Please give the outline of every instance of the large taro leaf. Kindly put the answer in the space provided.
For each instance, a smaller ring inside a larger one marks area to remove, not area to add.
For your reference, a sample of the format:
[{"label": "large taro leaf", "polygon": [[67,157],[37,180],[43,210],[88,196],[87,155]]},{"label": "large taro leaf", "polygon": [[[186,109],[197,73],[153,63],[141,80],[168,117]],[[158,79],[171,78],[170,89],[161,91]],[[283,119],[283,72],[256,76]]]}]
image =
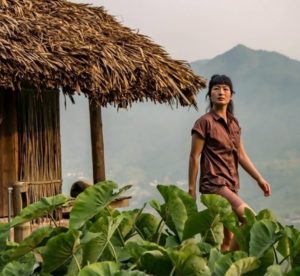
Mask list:
[{"label": "large taro leaf", "polygon": [[135,228],[136,222],[144,209],[146,205],[146,204],[140,209],[136,209],[122,212],[123,219],[120,225],[119,226],[119,230],[122,236],[124,241],[128,240],[129,239],[135,234],[136,230]]},{"label": "large taro leaf", "polygon": [[43,265],[43,272],[47,273],[51,272],[55,270],[66,263],[72,262],[73,258],[75,262],[78,257],[77,253],[81,250],[79,237],[81,232],[72,229],[65,233],[62,233],[50,239],[47,243],[42,253],[43,259],[44,260]]},{"label": "large taro leaf", "polygon": [[203,241],[204,241],[212,245],[218,246],[220,247],[223,241],[224,237],[224,229],[223,224],[219,222],[214,222],[211,227],[203,237]]},{"label": "large taro leaf", "polygon": [[266,273],[265,272],[264,276],[283,276],[283,273],[282,273],[280,265],[275,264],[270,266],[269,266]]},{"label": "large taro leaf", "polygon": [[246,219],[246,223],[251,226],[257,221],[255,213],[250,209],[249,208],[245,208],[244,211],[244,215]]},{"label": "large taro leaf", "polygon": [[88,188],[77,197],[75,201],[74,205],[70,214],[70,228],[74,229],[78,229],[84,225],[87,221],[96,215],[100,211],[108,205],[131,187],[130,185],[121,188],[118,192],[114,193],[113,190],[117,188],[117,184],[111,181],[103,181],[105,182],[100,182]]},{"label": "large taro leaf", "polygon": [[134,270],[130,271],[132,270],[122,270],[117,272],[112,276],[146,276],[149,275],[141,271]]},{"label": "large taro leaf", "polygon": [[284,228],[282,232],[282,236],[278,242],[277,247],[277,251],[281,254],[283,258],[285,258],[289,259],[290,263],[292,260],[292,254],[291,254],[293,246],[294,240],[295,242],[294,236],[291,232],[291,230],[290,226],[288,226]]},{"label": "large taro leaf", "polygon": [[84,267],[78,274],[77,276],[112,276],[119,271],[119,264],[110,261],[106,261],[104,262],[100,262],[94,263]]},{"label": "large taro leaf", "polygon": [[213,267],[213,275],[218,276],[224,276],[226,272],[230,267],[233,263],[241,259],[248,257],[247,253],[246,253],[242,251],[236,251],[227,254],[218,256],[219,255],[215,254],[216,255],[214,259],[215,259],[215,263],[213,265],[210,260],[209,262],[209,266],[212,267]]},{"label": "large taro leaf", "polygon": [[195,255],[190,255],[192,256],[189,256],[180,269],[180,271],[178,275],[193,276],[210,276],[211,274],[211,272],[208,266],[207,265],[207,261],[203,258],[199,256]]},{"label": "large taro leaf", "polygon": [[140,258],[140,263],[142,270],[146,270],[148,274],[149,273],[155,275],[170,275],[173,266],[171,261],[167,254],[159,250],[148,250],[143,253]]},{"label": "large taro leaf", "polygon": [[265,274],[267,271],[268,267],[269,267],[274,264],[275,259],[274,254],[273,248],[271,248],[265,252],[262,257],[259,258],[260,265],[257,269],[253,270],[252,271],[247,273],[246,275],[249,276],[265,275]]},{"label": "large taro leaf", "polygon": [[261,220],[265,219],[275,222],[277,222],[277,220],[275,216],[271,211],[272,210],[266,209],[261,210],[257,215],[256,218],[257,220]]},{"label": "large taro leaf", "polygon": [[234,238],[238,244],[241,251],[249,252],[250,233],[252,226],[248,224],[242,224],[239,228],[235,228],[233,231],[234,235]]},{"label": "large taro leaf", "polygon": [[158,229],[160,225],[160,221],[153,215],[149,213],[142,213],[137,219],[135,225],[137,231],[143,239],[154,242],[157,234],[158,234]]},{"label": "large taro leaf", "polygon": [[165,201],[166,202],[167,202],[173,198],[173,194],[175,194],[180,198],[183,203],[185,208],[188,215],[189,216],[197,212],[197,206],[195,200],[187,193],[176,186],[174,185],[157,185],[157,188],[163,197]]},{"label": "large taro leaf", "polygon": [[6,264],[3,268],[0,274],[2,276],[27,276],[32,275],[35,263],[35,258],[33,254],[31,253],[29,253],[21,258],[17,261],[13,261]]},{"label": "large taro leaf", "polygon": [[231,264],[231,265],[227,271],[226,270],[225,276],[239,276],[243,275],[248,272],[252,271],[259,267],[260,263],[260,261],[255,257],[247,257],[238,260]]},{"label": "large taro leaf", "polygon": [[278,225],[274,222],[266,219],[262,219],[262,220],[255,222],[253,226],[250,231],[249,253],[251,256],[255,256],[258,258],[262,257],[265,252],[271,248],[274,244],[281,236]]},{"label": "large taro leaf", "polygon": [[0,254],[1,262],[3,263],[7,263],[16,260],[30,252],[40,245],[43,241],[51,235],[53,231],[53,228],[49,227],[46,227],[40,228],[31,233],[31,235],[25,238],[19,245],[20,246],[7,250]]},{"label": "large taro leaf", "polygon": [[287,275],[288,276],[299,276],[300,274],[300,266],[296,266],[298,267],[295,267],[290,271],[289,272]]},{"label": "large taro leaf", "polygon": [[216,261],[222,257],[223,255],[220,251],[215,248],[212,248],[210,251],[210,253],[208,261],[208,266],[212,272],[215,271],[215,265]]},{"label": "large taro leaf", "polygon": [[8,223],[0,223],[0,250],[4,250],[6,247],[6,243],[9,237],[10,233],[10,224]]},{"label": "large taro leaf", "polygon": [[190,238],[199,233],[201,234],[202,240],[212,245],[220,245],[222,242],[224,237],[223,228],[223,224],[219,221],[221,221],[220,215],[217,213],[212,213],[208,208],[195,214],[189,217],[186,222],[184,228],[182,240]]},{"label": "large taro leaf", "polygon": [[211,213],[216,214],[220,214],[222,217],[232,213],[232,209],[230,203],[223,197],[219,195],[215,194],[202,194],[201,197],[201,202],[209,209]]},{"label": "large taro leaf", "polygon": [[292,226],[287,226],[283,228],[282,232],[282,236],[279,241],[277,247],[278,252],[286,259],[287,259],[292,267],[299,266],[300,266],[300,232]]},{"label": "large taro leaf", "polygon": [[196,240],[194,239],[184,240],[180,245],[175,248],[167,248],[167,252],[173,264],[176,268],[180,268],[187,259],[189,256],[196,255],[200,255],[201,253],[200,249]]},{"label": "large taro leaf", "polygon": [[181,245],[176,248],[167,248],[167,252],[175,268],[175,275],[211,275],[205,259],[200,256],[202,253],[198,243],[195,239],[190,239],[184,241]]},{"label": "large taro leaf", "polygon": [[39,201],[32,204],[26,207],[13,219],[11,223],[11,227],[15,227],[16,226],[35,219],[46,215],[52,212],[58,208],[63,206],[69,199],[65,196],[61,194],[50,197],[47,197],[43,198]]},{"label": "large taro leaf", "polygon": [[114,218],[106,216],[107,217],[100,217],[88,230],[83,237],[81,241],[83,248],[83,264],[92,263],[97,261],[101,256],[106,248],[112,251],[112,255],[117,258],[116,254],[115,249],[111,241],[114,234],[121,222],[124,216],[120,215]]},{"label": "large taro leaf", "polygon": [[183,240],[182,239],[184,228],[185,223],[188,217],[196,213],[197,211],[197,207],[195,201],[188,194],[181,190],[177,187],[173,185],[168,186],[162,185],[158,185],[157,188],[165,200],[165,204],[161,206],[159,211],[167,226],[175,233],[179,240]]},{"label": "large taro leaf", "polygon": [[190,238],[199,233],[204,234],[211,226],[214,219],[214,218],[210,213],[208,209],[196,213],[189,217],[188,218],[185,224],[183,235],[183,240]]},{"label": "large taro leaf", "polygon": [[142,240],[137,240],[139,241],[130,241],[126,243],[125,248],[125,249],[129,254],[131,256],[132,262],[138,264],[141,257],[145,252],[150,251],[159,251],[163,254],[165,255],[167,254],[167,250],[163,247],[155,243],[150,242]]},{"label": "large taro leaf", "polygon": [[238,223],[237,218],[228,200],[221,196],[216,194],[202,194],[201,197],[201,201],[207,208],[212,216],[214,217],[219,214],[220,220],[224,225],[227,229],[233,230],[237,227]]}]

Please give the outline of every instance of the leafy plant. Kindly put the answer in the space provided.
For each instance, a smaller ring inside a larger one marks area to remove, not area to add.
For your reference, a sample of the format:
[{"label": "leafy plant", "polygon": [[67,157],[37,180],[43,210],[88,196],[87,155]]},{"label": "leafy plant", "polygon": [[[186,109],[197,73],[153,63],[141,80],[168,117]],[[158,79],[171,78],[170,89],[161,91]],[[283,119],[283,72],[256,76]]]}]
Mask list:
[{"label": "leafy plant", "polygon": [[[13,219],[11,223],[0,224],[0,275],[97,275],[132,276],[155,275],[221,275],[269,275],[300,275],[300,231],[292,226],[282,226],[269,210],[263,210],[256,215],[249,210],[245,210],[246,223],[240,226],[236,216],[227,200],[217,195],[201,195],[201,201],[205,208],[199,211],[195,201],[185,192],[174,185],[157,185],[164,202],[153,200],[149,203],[159,216],[145,211],[146,203],[139,209],[120,211],[109,207],[110,203],[131,187],[126,186],[117,191],[117,185],[111,181],[105,181],[88,188],[78,196],[71,211],[69,228],[59,227],[55,225],[42,227],[31,233],[31,235],[18,244],[7,240],[10,228],[52,213],[57,209],[68,203],[69,199],[62,195],[46,198],[23,209],[21,213]],[[232,231],[239,246],[239,251],[221,252],[220,247],[222,243],[224,226]]]}]

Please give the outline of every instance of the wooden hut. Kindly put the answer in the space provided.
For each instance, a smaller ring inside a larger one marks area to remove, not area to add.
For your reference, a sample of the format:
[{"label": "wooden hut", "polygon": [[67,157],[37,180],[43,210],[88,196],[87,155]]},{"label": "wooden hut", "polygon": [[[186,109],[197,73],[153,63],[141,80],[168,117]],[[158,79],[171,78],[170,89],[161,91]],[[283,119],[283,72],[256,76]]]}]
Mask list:
[{"label": "wooden hut", "polygon": [[0,0],[0,148],[1,152],[0,167],[0,217],[8,216],[8,187],[14,187],[14,198],[15,210],[19,210],[22,206],[37,200],[41,197],[60,193],[62,184],[59,115],[59,91],[70,97],[76,93],[81,93],[88,97],[90,103],[91,127],[93,158],[94,181],[105,178],[104,167],[103,146],[101,142],[102,130],[100,107],[112,105],[118,108],[126,108],[134,102],[148,100],[159,103],[179,104],[185,106],[196,105],[195,96],[200,89],[205,87],[205,79],[194,75],[187,63],[171,59],[164,49],[152,42],[149,38],[121,25],[101,7],[93,7],[88,5],[71,3],[63,0],[42,1],[38,0]]}]

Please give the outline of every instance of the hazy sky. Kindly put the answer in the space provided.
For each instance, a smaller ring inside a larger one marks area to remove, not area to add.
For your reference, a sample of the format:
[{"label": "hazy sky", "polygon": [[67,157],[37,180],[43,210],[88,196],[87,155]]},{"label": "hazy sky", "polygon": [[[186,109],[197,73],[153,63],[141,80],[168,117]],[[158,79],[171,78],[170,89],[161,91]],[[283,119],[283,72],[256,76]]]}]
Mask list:
[{"label": "hazy sky", "polygon": [[75,2],[88,3],[99,6],[104,6],[110,14],[115,15],[120,22],[133,29],[152,38],[155,42],[163,46],[174,58],[192,61],[210,58],[222,53],[240,43],[254,49],[261,49],[280,52],[294,59],[300,60],[300,18],[299,14],[300,6],[300,0],[72,0]]}]

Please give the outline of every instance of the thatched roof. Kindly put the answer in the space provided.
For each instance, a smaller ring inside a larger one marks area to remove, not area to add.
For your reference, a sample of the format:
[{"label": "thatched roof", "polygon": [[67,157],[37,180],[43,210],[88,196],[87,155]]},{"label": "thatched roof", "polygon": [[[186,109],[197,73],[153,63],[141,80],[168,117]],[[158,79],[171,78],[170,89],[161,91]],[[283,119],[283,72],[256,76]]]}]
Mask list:
[{"label": "thatched roof", "polygon": [[120,107],[126,107],[134,101],[141,101],[148,99],[157,102],[163,102],[172,103],[176,100],[183,105],[195,104],[194,96],[200,89],[205,87],[205,82],[203,78],[194,75],[189,66],[184,62],[171,59],[166,52],[147,37],[137,33],[119,23],[101,7],[92,7],[87,5],[71,3],[63,0],[0,0],[0,87],[7,89],[18,90],[25,83],[29,83],[39,90],[46,88],[55,89],[62,87],[65,93],[72,94],[79,91],[90,97],[94,102],[103,106],[110,104]]}]

